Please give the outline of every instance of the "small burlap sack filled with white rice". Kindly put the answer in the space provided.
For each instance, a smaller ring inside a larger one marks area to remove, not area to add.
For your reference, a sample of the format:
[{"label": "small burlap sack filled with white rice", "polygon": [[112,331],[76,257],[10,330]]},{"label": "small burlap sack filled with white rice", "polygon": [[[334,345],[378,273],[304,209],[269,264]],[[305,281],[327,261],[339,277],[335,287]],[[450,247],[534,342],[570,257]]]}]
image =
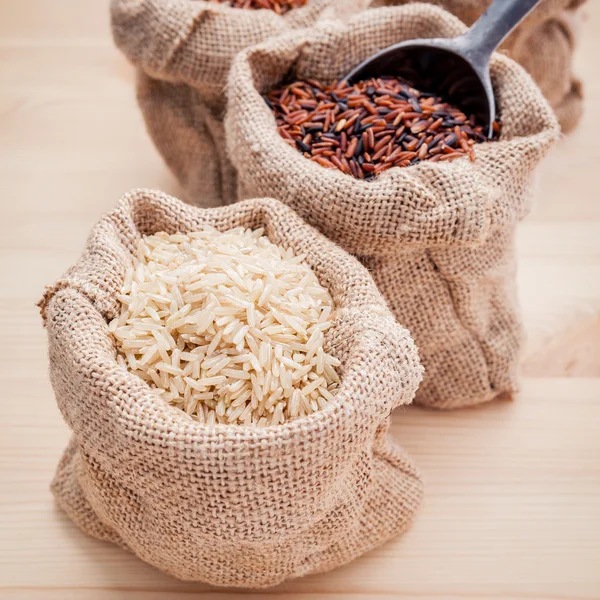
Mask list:
[{"label": "small burlap sack filled with white rice", "polygon": [[205,207],[231,203],[236,199],[235,173],[226,156],[222,119],[226,103],[224,91],[232,58],[241,50],[289,30],[313,25],[317,20],[329,18],[339,13],[348,14],[360,7],[362,0],[309,0],[304,6],[290,10],[281,16],[272,11],[234,8],[226,4],[194,0],[111,0],[112,31],[116,44],[137,69],[137,97],[150,136],[168,166],[175,175],[185,191],[185,199]]},{"label": "small burlap sack filled with white rice", "polygon": [[[524,67],[532,76],[556,113],[563,132],[567,133],[574,129],[581,117],[583,110],[583,92],[582,83],[573,71],[573,56],[576,42],[580,32],[582,17],[582,6],[586,0],[543,0],[502,44],[501,50]],[[437,5],[449,11],[469,26],[479,17],[490,4],[492,0],[365,0],[365,5],[372,8],[403,5],[419,1]]]},{"label": "small burlap sack filled with white rice", "polygon": [[454,36],[465,28],[454,16],[432,5],[415,4],[363,12],[348,22],[286,35],[242,52],[234,62],[228,87],[229,101],[226,125],[228,148],[239,179],[241,194],[276,196],[337,243],[356,256],[368,267],[399,321],[409,328],[418,346],[426,374],[415,400],[431,407],[450,408],[480,403],[516,391],[521,329],[515,291],[514,233],[517,224],[530,207],[530,182],[535,168],[559,134],[554,114],[529,76],[515,62],[496,54],[490,64],[503,126],[500,141],[475,145],[476,160],[460,159],[445,164],[424,162],[405,168],[392,168],[370,181],[358,180],[335,169],[323,168],[286,144],[277,131],[275,118],[261,95],[285,80],[313,78],[326,83],[341,77],[368,56],[392,43],[412,38]]},{"label": "small burlap sack filled with white rice", "polygon": [[[93,228],[81,259],[46,293],[40,305],[48,333],[51,382],[61,411],[74,436],[62,459],[52,487],[59,504],[82,530],[93,536],[119,544],[147,562],[178,578],[226,586],[263,587],[291,578],[340,566],[407,528],[421,500],[422,482],[407,455],[387,434],[391,410],[411,401],[423,374],[411,335],[395,321],[366,269],[279,202],[270,199],[252,200],[222,208],[199,209],[157,192],[142,190],[130,193]],[[263,228],[270,241],[303,255],[335,303],[334,323],[326,334],[331,353],[341,361],[339,390],[327,408],[277,426],[253,427],[222,425],[206,427],[161,399],[154,389],[117,362],[115,345],[107,324],[121,309],[117,296],[141,236],[161,231],[169,233],[201,231],[206,224],[223,231],[236,227]]]}]

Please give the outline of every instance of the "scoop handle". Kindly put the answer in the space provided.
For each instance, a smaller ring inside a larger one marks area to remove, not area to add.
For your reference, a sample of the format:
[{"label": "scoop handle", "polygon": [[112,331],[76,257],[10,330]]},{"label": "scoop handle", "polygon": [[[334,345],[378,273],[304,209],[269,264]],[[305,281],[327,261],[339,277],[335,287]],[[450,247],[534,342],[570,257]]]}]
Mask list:
[{"label": "scoop handle", "polygon": [[469,58],[473,64],[482,67],[486,66],[492,53],[508,35],[527,15],[541,0],[495,0],[463,36],[459,38],[463,51]]}]

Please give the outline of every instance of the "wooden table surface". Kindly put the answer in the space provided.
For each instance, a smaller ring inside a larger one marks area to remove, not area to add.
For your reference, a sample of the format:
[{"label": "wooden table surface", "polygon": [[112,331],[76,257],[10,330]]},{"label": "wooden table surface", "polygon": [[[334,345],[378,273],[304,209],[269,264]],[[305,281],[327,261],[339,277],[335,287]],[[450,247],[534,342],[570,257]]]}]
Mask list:
[{"label": "wooden table surface", "polygon": [[[425,503],[411,531],[338,571],[289,582],[260,596],[296,598],[467,599],[600,599],[600,222],[598,125],[591,111],[600,104],[600,2],[589,2],[577,64],[586,81],[588,112],[578,131],[560,144],[542,168],[537,207],[519,231],[521,299],[530,339],[523,365],[523,389],[517,400],[448,413],[431,412],[411,407],[395,415],[393,431],[421,467],[427,483]],[[113,546],[85,537],[55,506],[47,486],[69,434],[56,407],[47,375],[45,334],[34,304],[44,288],[78,257],[91,225],[131,187],[158,187],[177,196],[179,189],[148,139],[134,100],[131,69],[111,45],[106,2],[87,0],[1,0],[0,5],[0,200],[4,227],[0,241],[0,378],[3,394],[0,410],[0,598],[9,600],[155,600],[203,597],[225,599],[248,595],[177,582]]]}]

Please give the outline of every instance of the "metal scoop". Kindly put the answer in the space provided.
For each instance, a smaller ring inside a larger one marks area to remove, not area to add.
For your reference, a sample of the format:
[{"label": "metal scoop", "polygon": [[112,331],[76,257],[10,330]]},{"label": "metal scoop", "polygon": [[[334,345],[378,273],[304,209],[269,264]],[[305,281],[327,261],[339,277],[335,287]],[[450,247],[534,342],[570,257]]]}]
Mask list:
[{"label": "metal scoop", "polygon": [[350,83],[381,76],[403,76],[413,85],[423,91],[435,92],[462,109],[465,114],[473,116],[476,121],[491,138],[496,114],[495,101],[489,70],[489,61],[493,52],[509,34],[541,0],[495,0],[465,34],[454,38],[416,39],[396,44],[382,50],[361,63],[344,78]]}]

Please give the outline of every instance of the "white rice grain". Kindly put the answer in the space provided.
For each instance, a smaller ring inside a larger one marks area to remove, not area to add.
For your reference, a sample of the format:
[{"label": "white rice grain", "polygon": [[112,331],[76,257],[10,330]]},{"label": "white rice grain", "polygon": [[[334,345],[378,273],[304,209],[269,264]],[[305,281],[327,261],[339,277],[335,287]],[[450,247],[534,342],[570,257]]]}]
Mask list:
[{"label": "white rice grain", "polygon": [[118,298],[122,305],[120,314],[109,323],[109,330],[116,340],[119,364],[137,374],[160,394],[162,399],[185,412],[193,419],[210,427],[219,423],[264,427],[281,423],[327,408],[334,398],[340,379],[336,369],[341,362],[324,349],[324,334],[333,324],[334,306],[328,291],[320,285],[314,272],[302,262],[303,258],[270,242],[263,232],[237,228],[224,233],[208,228],[198,232],[171,234],[159,233],[140,239],[135,262],[127,272]]}]

